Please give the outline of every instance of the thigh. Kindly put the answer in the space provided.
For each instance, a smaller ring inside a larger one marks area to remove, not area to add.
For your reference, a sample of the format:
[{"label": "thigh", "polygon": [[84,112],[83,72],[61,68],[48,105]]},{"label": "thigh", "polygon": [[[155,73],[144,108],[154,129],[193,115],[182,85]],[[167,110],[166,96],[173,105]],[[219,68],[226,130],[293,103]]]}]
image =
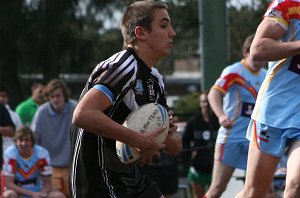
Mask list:
[{"label": "thigh", "polygon": [[213,169],[212,182],[211,186],[220,186],[225,187],[229,181],[233,173],[234,169],[234,168],[225,164],[224,164],[217,160],[215,160],[214,163]]},{"label": "thigh", "polygon": [[300,171],[299,173],[300,167],[300,141],[298,140],[297,140],[293,142],[292,143],[289,149],[288,155],[287,168],[286,185],[292,187],[299,184],[300,182]]},{"label": "thigh", "polygon": [[245,185],[246,194],[253,193],[255,194],[250,197],[263,197],[267,192],[268,191],[273,179],[276,168],[277,165],[280,159],[279,157],[276,157],[265,153],[258,149],[257,145],[250,143],[249,149],[248,160],[246,176]]},{"label": "thigh", "polygon": [[69,169],[67,168],[53,168],[52,173],[51,181],[53,190],[54,189],[58,189],[62,191],[62,192],[68,196],[70,195],[69,190],[69,181],[68,183],[69,175]]}]

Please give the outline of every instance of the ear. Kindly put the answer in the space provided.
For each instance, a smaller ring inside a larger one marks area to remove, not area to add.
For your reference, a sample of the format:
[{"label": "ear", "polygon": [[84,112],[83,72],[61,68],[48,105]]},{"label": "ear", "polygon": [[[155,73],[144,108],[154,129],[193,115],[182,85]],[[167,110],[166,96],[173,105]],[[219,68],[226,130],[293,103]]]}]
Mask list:
[{"label": "ear", "polygon": [[137,39],[140,40],[146,40],[147,36],[146,38],[145,29],[143,27],[139,26],[138,25],[135,29],[135,34]]},{"label": "ear", "polygon": [[244,58],[248,57],[250,52],[248,52],[245,50],[243,50],[243,57],[246,57]]}]

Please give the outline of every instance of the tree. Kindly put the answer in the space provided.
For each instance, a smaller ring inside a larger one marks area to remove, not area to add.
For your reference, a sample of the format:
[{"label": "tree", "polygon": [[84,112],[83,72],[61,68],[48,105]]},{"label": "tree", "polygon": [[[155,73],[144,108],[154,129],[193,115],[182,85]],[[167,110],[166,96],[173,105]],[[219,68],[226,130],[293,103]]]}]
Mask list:
[{"label": "tree", "polygon": [[[56,0],[2,0],[0,4],[0,80],[4,81],[12,90],[12,107],[22,99],[29,94],[29,83],[21,77],[25,74],[40,74],[45,81],[58,77],[60,73],[89,73],[96,64],[122,48],[122,37],[118,28],[119,20],[112,20],[116,14],[121,13],[132,0]],[[177,34],[174,47],[171,56],[161,61],[158,65],[163,74],[172,74],[175,58],[187,59],[198,54],[199,35],[198,8],[196,0],[168,0],[169,12],[172,20],[172,24]],[[268,4],[267,0],[252,0],[253,5],[244,5],[238,8],[229,5],[228,10],[229,14],[230,46],[230,61],[240,58],[240,49],[242,42],[250,32],[254,32]],[[107,21],[111,21],[110,25],[106,27]]]}]

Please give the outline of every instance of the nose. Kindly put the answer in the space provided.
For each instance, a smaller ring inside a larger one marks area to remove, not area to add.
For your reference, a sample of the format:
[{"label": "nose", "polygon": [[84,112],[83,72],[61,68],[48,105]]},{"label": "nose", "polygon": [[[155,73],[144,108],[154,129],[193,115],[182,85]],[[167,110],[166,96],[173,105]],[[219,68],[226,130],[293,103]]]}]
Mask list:
[{"label": "nose", "polygon": [[174,38],[176,36],[176,32],[174,30],[172,26],[170,28],[170,34],[169,34],[171,38]]}]

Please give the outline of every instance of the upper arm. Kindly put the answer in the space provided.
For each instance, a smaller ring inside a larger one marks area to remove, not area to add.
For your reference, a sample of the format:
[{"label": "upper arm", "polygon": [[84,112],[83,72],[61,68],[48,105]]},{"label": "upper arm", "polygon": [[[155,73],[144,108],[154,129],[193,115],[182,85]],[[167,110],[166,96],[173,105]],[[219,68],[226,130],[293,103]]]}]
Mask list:
[{"label": "upper arm", "polygon": [[278,23],[270,18],[266,17],[260,24],[257,29],[254,40],[253,39],[252,46],[256,46],[260,44],[263,41],[261,40],[268,38],[266,39],[278,40],[285,34],[286,30],[281,27]]}]

